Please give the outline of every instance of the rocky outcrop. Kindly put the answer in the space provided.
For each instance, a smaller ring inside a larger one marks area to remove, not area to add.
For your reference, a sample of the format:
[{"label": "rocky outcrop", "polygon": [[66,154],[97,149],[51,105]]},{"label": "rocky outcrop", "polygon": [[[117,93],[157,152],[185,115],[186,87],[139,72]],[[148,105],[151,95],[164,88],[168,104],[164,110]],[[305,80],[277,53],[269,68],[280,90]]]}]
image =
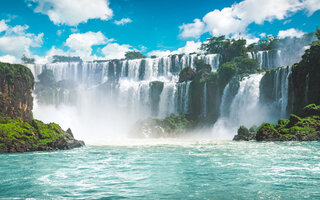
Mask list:
[{"label": "rocky outcrop", "polygon": [[185,134],[193,128],[195,124],[193,120],[190,119],[190,116],[184,115],[172,115],[164,119],[149,119],[138,122],[135,125],[131,131],[129,136],[135,138],[157,138],[176,137],[182,135],[180,134]]},{"label": "rocky outcrop", "polygon": [[70,129],[66,131],[62,130],[60,126],[54,123],[46,124],[38,120],[33,119],[31,123],[24,121],[20,118],[13,119],[7,118],[0,118],[0,153],[13,153],[18,152],[39,151],[43,151],[65,149],[69,149],[84,146],[84,142],[82,141],[75,140],[72,133]]},{"label": "rocky outcrop", "polygon": [[262,124],[258,131],[257,130],[256,139],[258,141],[316,141],[320,141],[320,106],[316,106],[315,104],[311,104],[304,108],[303,113],[300,117],[296,115],[292,114],[289,119],[280,119],[277,124],[272,124],[266,123]]},{"label": "rocky outcrop", "polygon": [[32,151],[42,151],[49,150],[68,149],[83,146],[85,142],[74,139],[73,135],[70,129],[66,131],[62,130],[60,126],[54,123],[46,124],[38,120],[33,119],[32,112],[33,104],[31,95],[34,83],[34,79],[30,70],[22,65],[12,65],[4,63],[0,63],[0,153],[8,153]]},{"label": "rocky outcrop", "polygon": [[238,129],[237,133],[238,134],[234,136],[233,140],[236,141],[246,141],[255,140],[255,132],[248,129],[244,126],[242,126]]},{"label": "rocky outcrop", "polygon": [[13,65],[5,63],[0,63],[0,116],[7,116],[13,118],[20,117],[26,121],[31,122],[33,117],[32,118],[33,99],[31,95],[34,83],[34,79],[32,74],[30,70],[22,65]]},{"label": "rocky outcrop", "polygon": [[315,104],[320,105],[320,45],[320,40],[317,41],[313,42],[309,49],[304,54],[301,61],[297,64],[292,67],[292,76],[290,77],[289,98],[289,109],[290,113],[299,114],[303,113],[302,108],[309,104]]}]

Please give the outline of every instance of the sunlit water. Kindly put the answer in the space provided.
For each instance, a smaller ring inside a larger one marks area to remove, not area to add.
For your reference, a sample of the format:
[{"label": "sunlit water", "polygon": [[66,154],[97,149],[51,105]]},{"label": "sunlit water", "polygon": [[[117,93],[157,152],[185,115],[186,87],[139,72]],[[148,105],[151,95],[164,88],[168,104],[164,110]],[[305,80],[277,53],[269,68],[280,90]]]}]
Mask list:
[{"label": "sunlit water", "polygon": [[217,141],[156,140],[136,140],[110,143],[104,146],[89,146],[82,148],[64,151],[24,153],[20,154],[6,154],[0,155],[0,199],[24,199],[28,198],[37,199],[304,199],[320,199],[320,142],[282,142],[272,143]]}]

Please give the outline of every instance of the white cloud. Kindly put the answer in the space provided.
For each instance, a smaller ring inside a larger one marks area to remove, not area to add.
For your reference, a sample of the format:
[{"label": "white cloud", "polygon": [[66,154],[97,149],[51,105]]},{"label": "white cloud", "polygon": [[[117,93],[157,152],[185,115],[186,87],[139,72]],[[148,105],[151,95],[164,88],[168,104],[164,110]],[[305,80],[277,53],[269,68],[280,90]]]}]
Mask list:
[{"label": "white cloud", "polygon": [[1,20],[0,23],[0,33],[7,30],[8,28],[7,24],[6,24],[5,20]]},{"label": "white cloud", "polygon": [[283,30],[279,31],[278,36],[279,38],[292,37],[290,38],[295,37],[299,38],[301,37],[306,33],[304,32],[303,31],[292,28],[291,29]]},{"label": "white cloud", "polygon": [[130,45],[124,44],[125,45],[120,45],[116,43],[108,43],[102,50],[103,55],[104,53],[105,59],[120,59],[125,58],[125,53],[129,51],[133,50]]},{"label": "white cloud", "polygon": [[59,25],[64,24],[72,26],[75,26],[81,23],[87,22],[90,19],[96,19],[107,20],[111,19],[113,15],[113,11],[109,7],[109,0],[76,0],[78,1],[72,0],[27,0],[28,6],[35,6],[34,12],[41,13],[47,15],[54,24]]},{"label": "white cloud", "polygon": [[203,53],[200,49],[202,43],[201,42],[187,41],[185,46],[177,49],[178,50],[171,51],[167,50],[161,51],[163,50],[155,50],[148,53],[147,55],[150,57],[153,55],[157,56],[158,57],[162,57],[175,54],[183,54],[198,53]]},{"label": "white cloud", "polygon": [[0,62],[11,63],[17,63],[18,61],[16,57],[11,55],[3,55],[5,56],[0,56]]},{"label": "white cloud", "polygon": [[262,33],[259,35],[261,38],[265,38],[266,37],[266,33]]},{"label": "white cloud", "polygon": [[320,10],[320,1],[318,0],[304,0],[303,5],[308,11],[308,15],[311,16],[315,11]]},{"label": "white cloud", "polygon": [[167,50],[165,51],[159,50],[156,50],[152,51],[147,54],[147,56],[152,57],[150,56],[163,57],[170,55],[171,53],[171,51]]},{"label": "white cloud", "polygon": [[131,23],[133,21],[129,18],[123,18],[120,20],[116,20],[113,22],[117,25],[124,25],[128,23]]},{"label": "white cloud", "polygon": [[108,40],[100,31],[95,33],[90,31],[89,32],[83,33],[75,33],[70,35],[66,41],[65,45],[69,47],[72,52],[81,57],[84,59],[90,59],[92,55],[92,46],[98,45],[102,45],[113,40]]},{"label": "white cloud", "polygon": [[187,41],[185,46],[180,48],[175,51],[172,52],[172,54],[187,54],[196,52],[197,53],[201,53],[202,51],[198,48],[200,48],[202,43],[201,42]]},{"label": "white cloud", "polygon": [[[4,35],[0,37],[0,52],[3,54],[9,54],[2,58],[9,59],[12,61],[14,60],[16,62],[21,58],[24,53],[27,56],[31,56],[30,48],[33,47],[39,47],[42,45],[43,41],[43,33],[41,33],[37,35],[32,33],[28,33],[26,32],[29,27],[26,25],[23,26],[19,25],[12,27],[8,25],[4,25],[6,26],[5,33]],[[12,59],[13,57],[17,58],[19,59]],[[9,58],[8,55],[12,56]]]},{"label": "white cloud", "polygon": [[199,38],[203,33],[205,25],[200,19],[194,19],[194,23],[186,24],[182,24],[184,25],[179,26],[180,31],[183,31],[180,33],[180,37],[184,38],[188,38],[192,37],[195,38]]},{"label": "white cloud", "polygon": [[234,4],[230,7],[223,8],[222,10],[214,10],[205,15],[202,20],[195,19],[193,23],[183,25],[179,27],[181,31],[180,36],[184,38],[199,38],[203,34],[207,32],[214,36],[223,35],[232,36],[239,33],[246,33],[249,25],[253,23],[258,24],[263,24],[265,21],[282,20],[288,17],[299,10],[307,10],[311,14],[320,8],[320,4],[319,0],[267,0],[245,0],[239,3]]}]

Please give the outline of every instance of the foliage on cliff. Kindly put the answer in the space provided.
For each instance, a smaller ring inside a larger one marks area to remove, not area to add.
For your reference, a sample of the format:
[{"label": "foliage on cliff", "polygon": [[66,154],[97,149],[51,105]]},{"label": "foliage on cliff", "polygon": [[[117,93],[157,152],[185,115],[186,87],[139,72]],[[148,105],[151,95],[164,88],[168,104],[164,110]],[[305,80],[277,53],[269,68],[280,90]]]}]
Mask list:
[{"label": "foliage on cliff", "polygon": [[75,140],[70,129],[66,132],[61,129],[58,125],[53,123],[45,124],[43,122],[33,119],[32,114],[32,110],[33,106],[31,93],[33,88],[34,80],[32,73],[28,68],[22,65],[12,65],[4,63],[0,63],[0,153],[5,153],[20,152],[42,150],[50,150],[72,148],[74,147],[83,146],[83,142]]},{"label": "foliage on cliff", "polygon": [[289,105],[291,105],[291,113],[300,114],[303,107],[309,104],[316,104],[320,105],[320,62],[320,39],[312,43],[309,49],[306,50],[304,55],[302,56],[302,60],[297,64],[292,67],[292,74],[289,80],[291,84],[289,91]]},{"label": "foliage on cliff", "polygon": [[194,77],[196,73],[191,67],[187,66],[188,67],[185,67],[180,71],[179,76],[179,82],[183,82],[185,81],[192,80]]},{"label": "foliage on cliff", "polygon": [[82,59],[80,57],[76,56],[72,57],[70,56],[54,55],[52,58],[52,63],[67,62],[82,62]]},{"label": "foliage on cliff", "polygon": [[23,118],[23,120],[32,121],[32,111],[33,99],[31,95],[34,83],[33,75],[30,70],[22,65],[15,65],[4,63],[0,63],[0,116],[19,117]]},{"label": "foliage on cliff", "polygon": [[30,123],[24,121],[20,118],[13,119],[9,118],[0,118],[0,153],[24,152],[28,151],[47,150],[67,149],[69,148],[83,146],[83,142],[74,140],[72,133],[70,129],[67,132],[62,130],[58,124],[52,123],[46,124],[38,120],[33,119]]},{"label": "foliage on cliff", "polygon": [[133,59],[137,59],[146,58],[146,56],[145,56],[141,53],[138,51],[129,51],[125,53],[125,59],[130,59],[128,60]]},{"label": "foliage on cliff", "polygon": [[208,38],[206,42],[201,45],[201,50],[203,50],[210,54],[220,54],[222,57],[221,63],[224,63],[232,60],[233,58],[246,55],[246,50],[247,52],[246,45],[246,40],[244,39],[239,39],[237,40],[233,39],[225,38],[225,36],[221,36],[217,37],[213,37],[209,39]]},{"label": "foliage on cliff", "polygon": [[272,124],[266,123],[262,124],[257,132],[256,139],[258,141],[269,141],[267,140],[276,141],[276,140],[283,141],[288,141],[292,140],[303,141],[320,141],[320,106],[316,106],[315,104],[311,104],[304,108],[303,117],[295,116],[297,115],[292,114],[289,119],[280,119],[277,124]]},{"label": "foliage on cliff", "polygon": [[310,104],[303,109],[303,113],[300,117],[296,115],[291,114],[289,119],[279,119],[277,124],[263,123],[255,132],[254,130],[249,132],[244,126],[240,127],[238,131],[238,135],[235,136],[234,140],[250,140],[247,138],[254,138],[258,141],[320,141],[320,105]]},{"label": "foliage on cliff", "polygon": [[176,137],[182,134],[184,134],[194,127],[195,123],[190,117],[191,116],[183,115],[172,115],[164,119],[149,119],[142,121],[136,123],[133,129],[130,134],[131,137],[139,137],[139,138],[143,137],[150,138],[171,137]]}]

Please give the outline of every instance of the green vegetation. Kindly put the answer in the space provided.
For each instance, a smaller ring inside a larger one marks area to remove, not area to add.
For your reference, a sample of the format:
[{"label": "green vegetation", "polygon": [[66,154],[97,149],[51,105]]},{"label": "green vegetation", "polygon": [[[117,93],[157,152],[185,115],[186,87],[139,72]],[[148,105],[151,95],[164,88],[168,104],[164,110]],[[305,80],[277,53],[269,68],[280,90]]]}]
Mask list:
[{"label": "green vegetation", "polygon": [[53,71],[48,69],[44,69],[41,74],[40,74],[37,76],[41,84],[45,86],[52,86],[56,84],[56,82],[54,76]]},{"label": "green vegetation", "polygon": [[153,138],[166,137],[175,137],[181,134],[184,134],[194,127],[195,123],[190,117],[191,116],[183,115],[172,115],[164,119],[149,119],[142,121],[138,122],[130,134],[131,137],[149,137]]},{"label": "green vegetation", "polygon": [[0,77],[3,77],[7,80],[8,84],[13,84],[14,80],[25,80],[28,85],[28,86],[33,87],[34,81],[33,75],[31,71],[31,70],[24,66],[23,65],[15,64],[1,63],[0,61]]},{"label": "green vegetation", "polygon": [[155,124],[160,126],[163,127],[166,132],[171,133],[175,133],[175,134],[184,132],[188,129],[192,127],[193,123],[193,121],[186,115],[172,115],[164,119],[153,119],[153,121]]},{"label": "green vegetation", "polygon": [[82,62],[82,59],[79,57],[73,56],[75,57],[70,56],[54,55],[53,58],[52,63],[65,62]]},{"label": "green vegetation", "polygon": [[304,109],[303,118],[293,114],[291,114],[289,119],[279,119],[278,124],[273,124],[265,123],[260,126],[257,132],[256,139],[258,141],[285,141],[290,140],[309,141],[320,140],[320,106],[314,105],[316,104],[312,104],[305,107]]},{"label": "green vegetation", "polygon": [[129,59],[129,60],[133,59],[137,59],[146,58],[146,56],[145,56],[139,52],[137,51],[129,51],[125,53],[125,59]]},{"label": "green vegetation", "polygon": [[54,123],[46,124],[38,120],[34,120],[30,123],[22,121],[22,119],[18,118],[14,119],[6,118],[0,118],[0,145],[2,149],[6,148],[9,152],[12,148],[15,151],[26,151],[37,150],[43,148],[45,148],[44,145],[50,145],[64,137],[66,134],[66,132],[62,130],[60,126]]},{"label": "green vegetation", "polygon": [[245,45],[246,45],[246,40],[244,39],[237,39],[239,40],[225,38],[225,36],[221,36],[217,37],[213,37],[209,39],[207,39],[207,42],[202,44],[201,49],[211,54],[219,54],[223,57],[221,63],[224,63],[232,60],[236,57],[242,56],[246,55],[247,49]]},{"label": "green vegetation", "polygon": [[179,82],[183,82],[185,81],[192,80],[194,77],[196,72],[190,67],[188,66],[186,67],[185,67],[180,71],[179,76]]},{"label": "green vegetation", "polygon": [[35,63],[35,59],[33,58],[27,58],[24,54],[21,59],[22,63],[27,64],[34,64]]}]

